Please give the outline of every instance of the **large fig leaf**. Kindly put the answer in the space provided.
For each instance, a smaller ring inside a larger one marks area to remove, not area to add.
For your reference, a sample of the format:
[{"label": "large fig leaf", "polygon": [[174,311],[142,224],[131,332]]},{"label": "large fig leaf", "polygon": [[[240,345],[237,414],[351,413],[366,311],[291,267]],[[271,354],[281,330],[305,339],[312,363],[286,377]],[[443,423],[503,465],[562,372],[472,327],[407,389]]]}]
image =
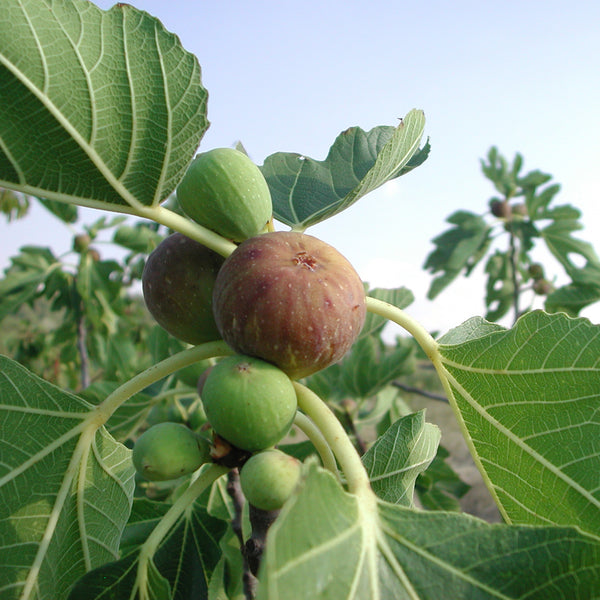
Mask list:
[{"label": "large fig leaf", "polygon": [[299,154],[279,152],[267,157],[261,169],[269,185],[273,201],[273,211],[276,219],[296,229],[304,229],[337,214],[373,190],[390,180],[406,173],[424,162],[429,152],[429,145],[419,148],[425,125],[425,119],[423,111],[412,109],[396,128],[389,126],[379,126],[367,132],[357,127],[350,128],[338,136],[324,161],[319,161]]},{"label": "large fig leaf", "polygon": [[430,600],[474,598],[481,600],[546,600],[550,598],[595,598],[600,592],[600,541],[573,528],[492,525],[463,514],[437,512],[419,512],[371,498],[369,493],[359,496],[346,493],[331,474],[313,466],[299,493],[284,509],[271,530],[260,576],[258,599],[323,600]]},{"label": "large fig leaf", "polygon": [[38,378],[10,359],[0,357],[0,573],[0,597],[6,600],[54,600],[65,597],[73,582],[90,569],[117,558],[121,534],[129,516],[134,485],[130,450],[114,440],[103,427],[98,427],[94,407],[76,396],[69,394]]},{"label": "large fig leaf", "polygon": [[182,48],[178,38],[166,30],[157,19],[126,4],[117,4],[106,12],[83,0],[26,0],[3,0],[0,22],[0,185],[33,195],[95,207],[128,212],[132,209],[156,206],[171,194],[189,164],[206,128],[206,92],[201,84],[199,66],[195,57]]},{"label": "large fig leaf", "polygon": [[506,519],[512,523],[574,525],[598,536],[600,531],[600,327],[582,318],[572,319],[563,314],[550,315],[540,311],[534,311],[522,317],[513,328],[506,330],[480,321],[468,322],[439,340],[440,370],[447,383],[449,397],[469,438],[475,458]]}]

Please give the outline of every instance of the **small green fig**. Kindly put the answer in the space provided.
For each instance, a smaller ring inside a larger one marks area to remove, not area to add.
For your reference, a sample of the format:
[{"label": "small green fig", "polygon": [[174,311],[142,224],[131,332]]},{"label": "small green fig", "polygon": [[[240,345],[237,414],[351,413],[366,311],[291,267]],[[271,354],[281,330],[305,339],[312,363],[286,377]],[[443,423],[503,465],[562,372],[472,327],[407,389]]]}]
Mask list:
[{"label": "small green fig", "polygon": [[201,398],[208,421],[218,435],[237,448],[251,452],[265,449],[279,442],[288,432],[294,419],[297,407],[297,400],[294,387],[288,376],[275,366],[253,357],[235,355],[223,359],[211,368],[202,388]]},{"label": "small green fig", "polygon": [[142,289],[145,302],[149,311],[160,326],[176,338],[195,345],[220,339],[220,335],[215,323],[212,310],[212,293],[217,274],[224,261],[223,257],[201,244],[179,233],[174,233],[163,240],[149,256],[146,262],[142,276]]},{"label": "small green fig", "polygon": [[525,218],[529,216],[527,206],[523,203],[517,203],[512,205],[512,213]]},{"label": "small green fig", "polygon": [[136,441],[133,448],[132,459],[137,472],[146,479],[152,481],[162,481],[176,479],[193,472],[210,459],[210,444],[187,427],[179,423],[165,422],[150,427]]},{"label": "small green fig", "polygon": [[79,234],[74,237],[73,242],[73,250],[79,253],[81,253],[88,249],[92,240],[89,234],[85,233],[83,234]]},{"label": "small green fig", "polygon": [[236,352],[261,358],[278,366],[293,379],[304,377],[320,370],[340,360],[351,347],[359,335],[366,315],[366,303],[363,283],[349,261],[333,247],[313,236],[291,231],[280,231],[261,234],[241,243],[227,259],[217,276],[213,294],[213,309],[216,323],[223,338]]},{"label": "small green fig", "polygon": [[528,272],[531,278],[535,280],[535,281],[543,279],[545,275],[543,265],[539,263],[531,263],[528,268]]},{"label": "small green fig", "polygon": [[196,222],[231,240],[241,241],[257,234],[263,230],[272,216],[272,201],[268,185],[258,166],[245,154],[232,148],[217,148],[197,155],[191,164],[177,189],[177,199],[184,212]]},{"label": "small green fig", "polygon": [[242,467],[240,473],[240,484],[245,497],[251,505],[262,510],[271,511],[281,509],[296,487],[300,478],[301,464],[299,460],[277,449],[269,449],[253,455]]},{"label": "small green fig", "polygon": [[554,287],[552,283],[544,278],[541,278],[534,281],[533,286],[533,290],[535,294],[544,296],[548,295],[554,291]]}]

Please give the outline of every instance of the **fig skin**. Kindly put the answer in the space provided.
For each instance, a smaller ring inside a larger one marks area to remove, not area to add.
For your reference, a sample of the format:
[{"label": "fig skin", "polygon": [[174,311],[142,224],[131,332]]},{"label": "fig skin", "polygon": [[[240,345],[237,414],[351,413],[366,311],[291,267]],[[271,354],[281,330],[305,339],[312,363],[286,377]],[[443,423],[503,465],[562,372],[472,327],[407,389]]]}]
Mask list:
[{"label": "fig skin", "polygon": [[193,472],[210,459],[210,446],[208,441],[200,437],[187,427],[179,423],[165,422],[153,426],[146,430],[136,441],[133,448],[132,459],[137,472],[144,478],[150,481],[164,481],[176,479]]},{"label": "fig skin", "polygon": [[272,201],[268,185],[258,166],[244,153],[231,148],[216,148],[207,152],[198,154],[192,162],[177,189],[177,199],[183,211],[197,223],[229,239],[238,242],[253,236],[262,231],[272,216]]},{"label": "fig skin", "polygon": [[148,257],[142,275],[142,285],[144,300],[149,311],[160,326],[173,336],[185,342],[196,345],[206,342],[219,340],[221,337],[213,317],[212,304],[212,294],[217,274],[225,259],[214,251],[180,233],[174,233],[163,240]]},{"label": "fig skin", "polygon": [[245,497],[252,506],[267,511],[272,511],[281,509],[296,487],[300,478],[301,464],[297,459],[277,449],[269,449],[253,455],[242,467],[240,473],[240,484]]},{"label": "fig skin", "polygon": [[297,400],[294,386],[288,376],[275,366],[257,358],[240,355],[234,355],[223,359],[213,366],[207,376],[202,388],[201,398],[208,421],[216,434],[237,448],[250,452],[260,451],[278,443],[289,431],[297,411]]},{"label": "fig skin", "polygon": [[296,232],[269,232],[242,242],[226,260],[216,279],[213,295],[213,309],[217,326],[225,342],[237,352],[261,358],[278,366],[293,379],[299,379],[318,371],[340,360],[352,346],[364,323],[366,312],[365,293],[362,281],[348,260],[332,246],[312,236]]}]

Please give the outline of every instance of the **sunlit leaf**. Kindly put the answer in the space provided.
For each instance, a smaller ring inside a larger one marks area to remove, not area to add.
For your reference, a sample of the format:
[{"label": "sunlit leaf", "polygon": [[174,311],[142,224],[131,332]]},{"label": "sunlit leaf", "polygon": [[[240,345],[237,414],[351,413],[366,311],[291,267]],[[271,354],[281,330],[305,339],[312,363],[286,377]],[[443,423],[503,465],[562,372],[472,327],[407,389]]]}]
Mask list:
[{"label": "sunlit leaf", "polygon": [[513,523],[575,525],[596,535],[600,534],[600,420],[597,413],[600,400],[600,328],[585,319],[571,319],[563,314],[549,315],[539,310],[523,316],[511,330],[468,326],[469,336],[463,325],[450,337],[441,339],[440,349],[444,375],[449,383],[456,408],[474,446],[476,461],[483,471],[505,517]]},{"label": "sunlit leaf", "polygon": [[597,538],[583,534],[574,528],[491,525],[469,516],[453,513],[416,511],[374,499],[368,494],[357,496],[346,493],[332,475],[313,467],[300,491],[283,510],[270,532],[267,550],[261,569],[258,599],[297,600],[428,600],[477,598],[481,600],[567,600],[575,597],[592,599],[600,593],[600,543]]},{"label": "sunlit leaf", "polygon": [[169,196],[183,175],[208,125],[206,118],[206,92],[200,82],[200,69],[196,58],[182,49],[179,38],[167,31],[157,19],[122,2],[105,12],[88,1],[59,2],[4,0],[0,23],[0,185],[45,198],[112,210],[155,206]]},{"label": "sunlit leaf", "polygon": [[380,126],[366,132],[357,127],[350,128],[338,136],[324,161],[320,161],[298,154],[280,152],[267,157],[261,169],[270,187],[275,218],[293,227],[303,229],[338,213],[384,183],[405,173],[424,162],[429,152],[428,143],[419,151],[419,144],[424,131],[425,117],[421,110],[411,110],[396,128]]}]

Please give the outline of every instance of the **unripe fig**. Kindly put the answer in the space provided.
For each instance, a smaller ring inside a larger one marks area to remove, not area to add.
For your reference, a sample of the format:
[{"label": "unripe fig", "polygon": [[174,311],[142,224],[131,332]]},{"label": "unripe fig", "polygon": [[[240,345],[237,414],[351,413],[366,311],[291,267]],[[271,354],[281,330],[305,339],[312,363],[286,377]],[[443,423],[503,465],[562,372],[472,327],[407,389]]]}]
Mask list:
[{"label": "unripe fig", "polygon": [[133,447],[132,459],[137,472],[146,479],[152,481],[162,481],[175,479],[193,472],[210,459],[210,446],[208,441],[200,437],[187,427],[178,423],[164,422],[151,427],[138,438]]},{"label": "unripe fig", "polygon": [[544,266],[539,263],[533,263],[529,265],[528,270],[529,275],[536,281],[544,278]]},{"label": "unripe fig", "polygon": [[212,294],[216,276],[225,258],[201,244],[179,233],[174,233],[161,242],[148,258],[142,276],[142,285],[144,298],[147,308],[159,325],[176,338],[194,345],[220,339],[220,335],[215,323],[212,310]]},{"label": "unripe fig", "polygon": [[294,387],[288,376],[275,366],[253,357],[234,355],[221,360],[211,369],[203,385],[201,398],[208,421],[217,434],[236,447],[251,452],[265,449],[279,442],[288,432],[294,419],[297,407],[297,400]]},{"label": "unripe fig", "polygon": [[364,285],[351,264],[335,248],[312,236],[295,232],[272,232],[259,235],[244,242],[228,257],[217,277],[213,295],[213,308],[216,322],[223,339],[237,352],[258,357],[277,365],[293,379],[300,378],[320,370],[341,359],[350,348],[360,333],[366,314]]},{"label": "unripe fig", "polygon": [[538,295],[547,295],[554,291],[554,287],[551,282],[547,280],[542,278],[534,281],[533,286],[534,293]]},{"label": "unripe fig", "polygon": [[512,205],[512,213],[518,215],[522,217],[528,217],[528,211],[526,205],[523,203],[517,203]]},{"label": "unripe fig", "polygon": [[191,219],[229,239],[239,241],[252,237],[262,231],[272,216],[272,201],[268,185],[259,168],[243,152],[230,148],[217,148],[197,155],[177,188],[177,198],[182,209]]},{"label": "unripe fig", "polygon": [[245,497],[252,506],[266,511],[279,510],[291,495],[299,481],[301,469],[301,462],[277,449],[269,449],[252,456],[243,466],[240,472],[240,484]]}]

